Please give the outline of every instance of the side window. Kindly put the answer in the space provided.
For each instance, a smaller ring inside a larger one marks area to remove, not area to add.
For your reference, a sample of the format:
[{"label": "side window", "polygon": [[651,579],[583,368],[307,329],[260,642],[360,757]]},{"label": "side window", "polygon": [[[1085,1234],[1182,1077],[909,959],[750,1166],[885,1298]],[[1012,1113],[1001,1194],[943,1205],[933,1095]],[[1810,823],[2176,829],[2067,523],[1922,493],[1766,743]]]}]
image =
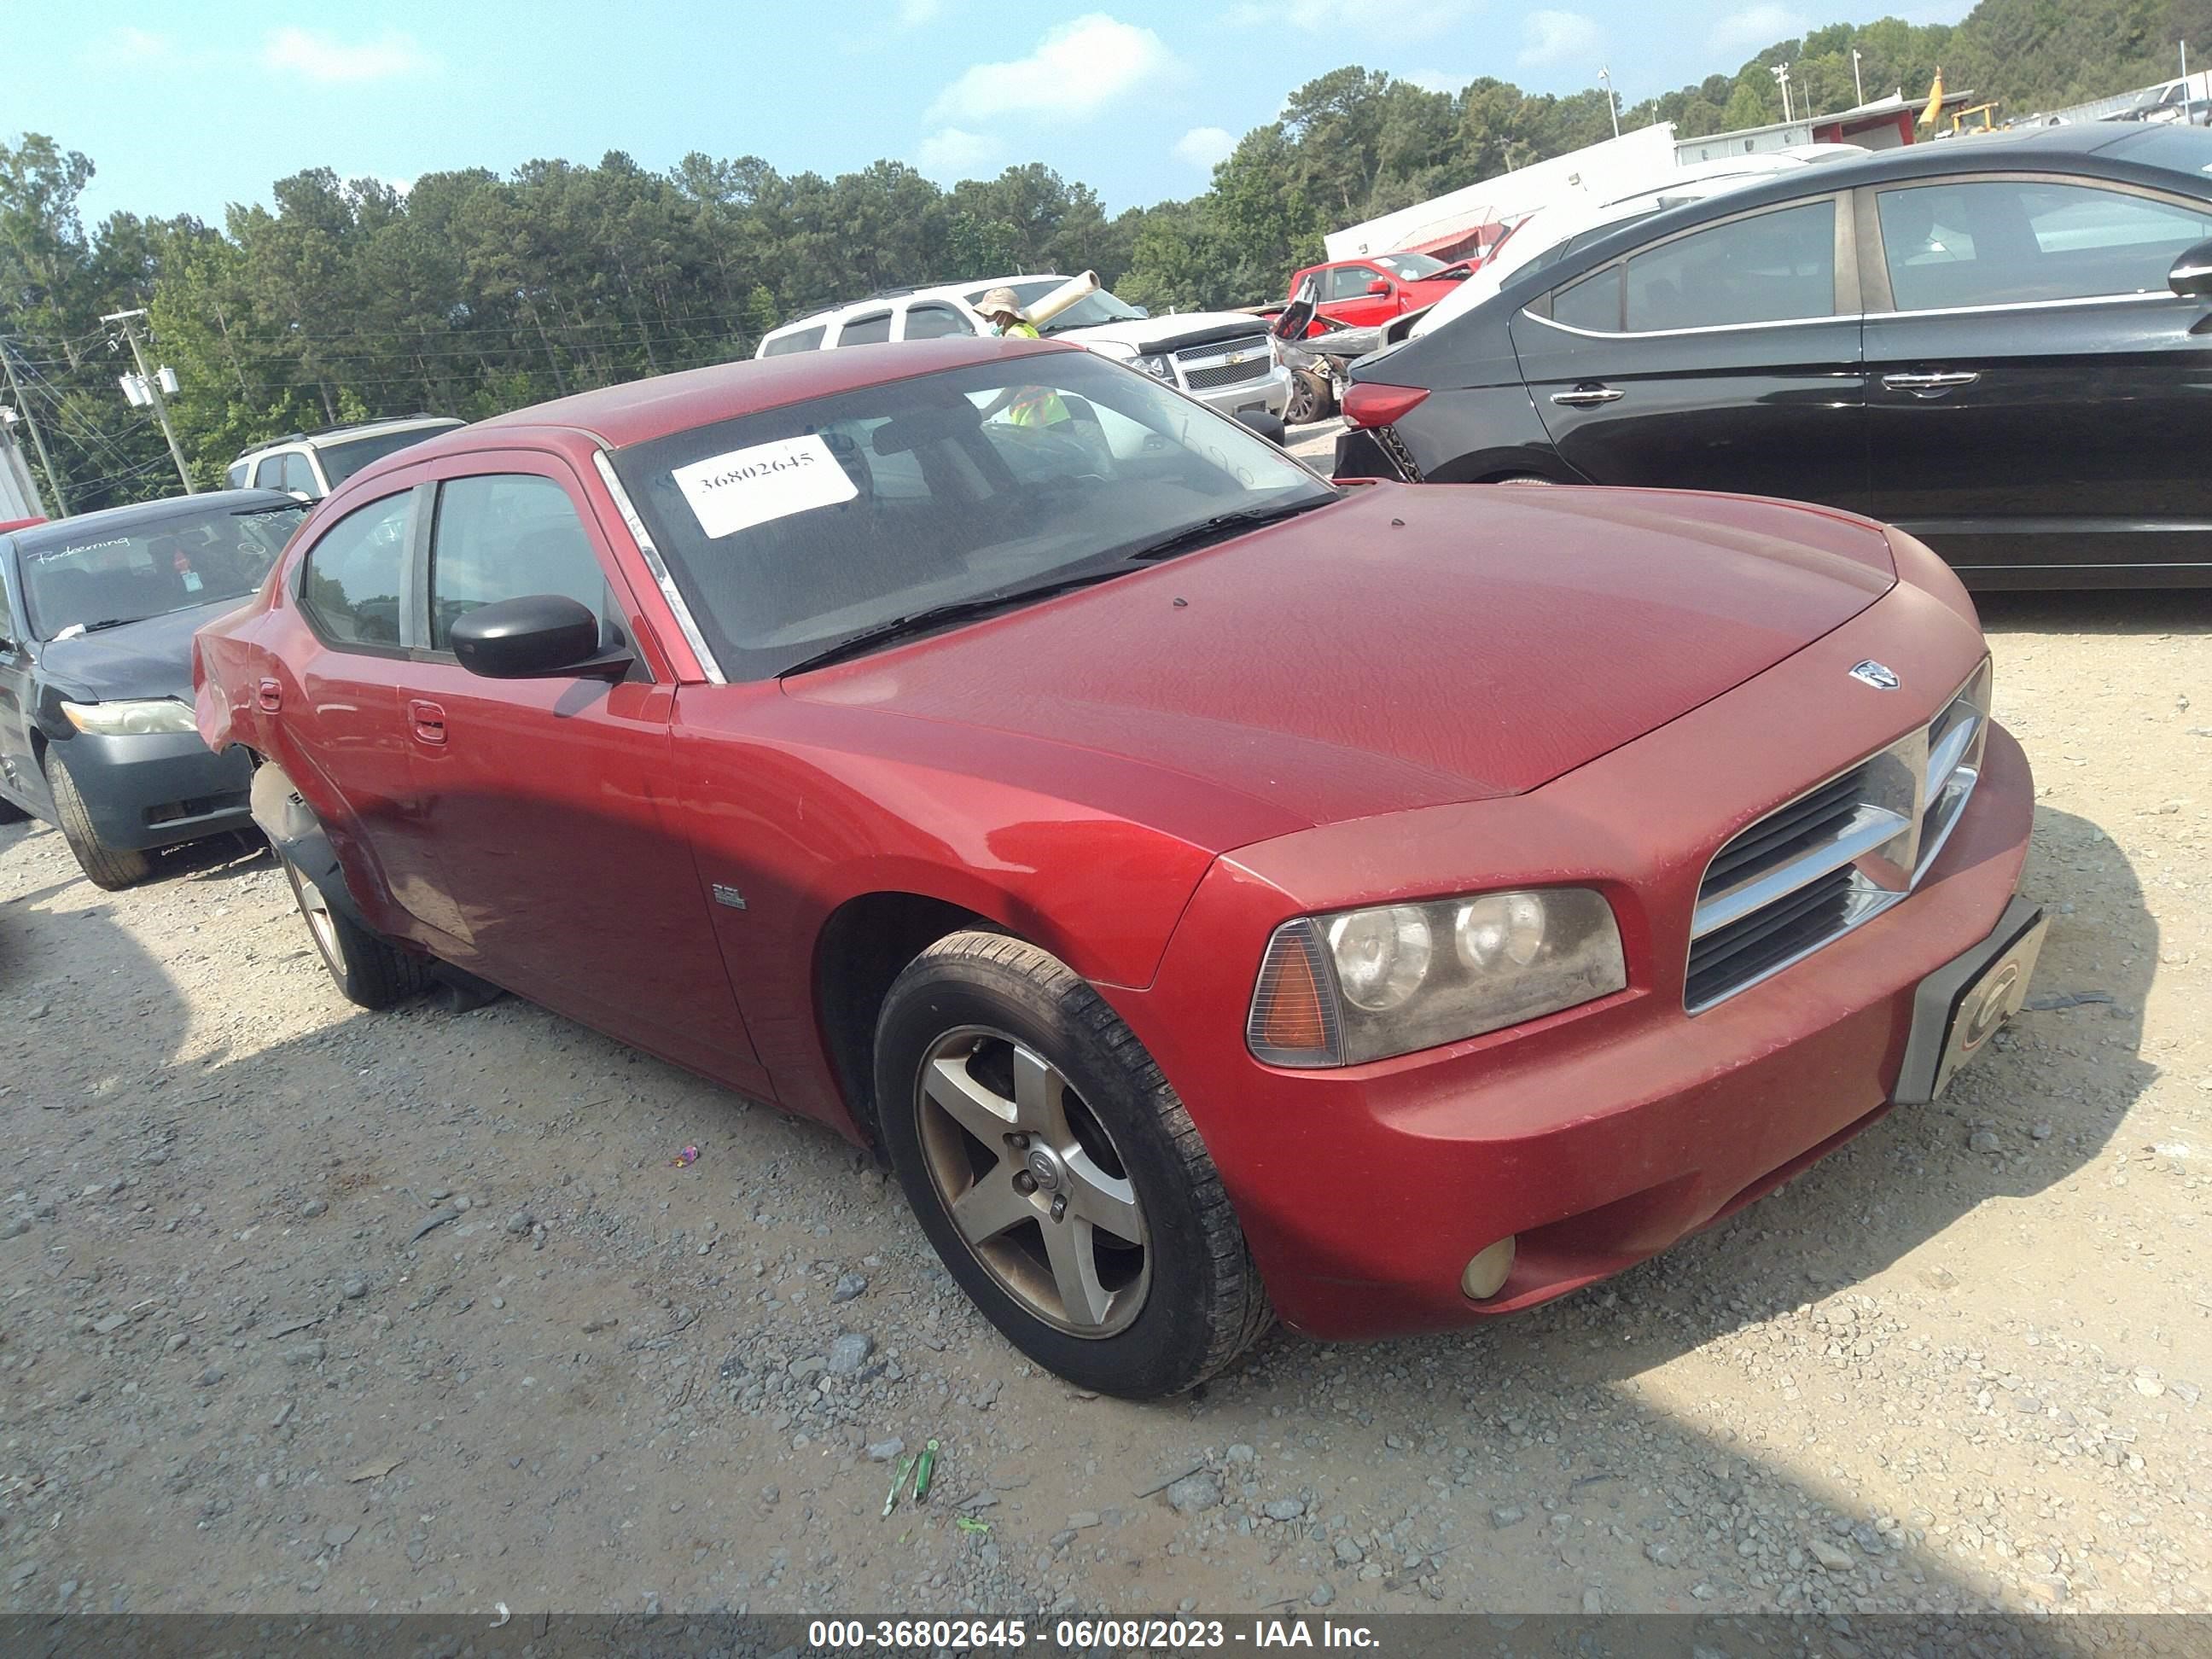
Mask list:
[{"label": "side window", "polygon": [[821,348],[826,332],[826,324],[801,330],[770,340],[767,343],[763,356],[772,356],[813,350]]},{"label": "side window", "polygon": [[254,487],[267,489],[282,489],[285,487],[283,482],[284,457],[281,455],[270,455],[262,459],[257,465],[254,479]]},{"label": "side window", "polygon": [[903,337],[911,340],[973,335],[974,331],[963,315],[951,307],[939,302],[912,306],[907,312]]},{"label": "side window", "polygon": [[612,610],[605,575],[584,526],[567,492],[550,478],[528,474],[496,474],[452,479],[441,485],[433,535],[429,577],[432,649],[447,652],[454,620],[483,605],[528,595],[559,594],[577,599],[601,618],[603,628]]},{"label": "side window", "polygon": [[317,540],[304,556],[300,580],[299,603],[318,633],[331,644],[398,647],[401,643],[401,597],[407,553],[408,508],[411,493],[404,491],[350,512]]},{"label": "side window", "polygon": [[1332,301],[1358,298],[1365,295],[1370,285],[1380,274],[1364,265],[1339,267],[1328,274],[1329,289],[1327,299]]},{"label": "side window", "polygon": [[1826,199],[1732,221],[1681,236],[1630,258],[1626,264],[1625,326],[1632,332],[1759,323],[1832,315],[1835,306],[1835,202]]},{"label": "side window", "polygon": [[2178,254],[2212,236],[2212,213],[2108,189],[2033,180],[1990,181],[1921,186],[1883,191],[1875,198],[1894,305],[1905,312],[2166,291],[2168,270]]},{"label": "side window", "polygon": [[283,457],[281,488],[313,497],[320,494],[312,466],[305,455],[293,451]]},{"label": "side window", "polygon": [[232,463],[226,470],[226,480],[228,487],[235,489],[246,487],[247,481],[247,469],[243,460]]},{"label": "side window", "polygon": [[1620,289],[1622,266],[1614,263],[1553,294],[1551,317],[1563,325],[1594,332],[1619,332],[1620,328]]},{"label": "side window", "polygon": [[838,343],[840,347],[886,342],[890,339],[890,312],[884,310],[851,319],[845,324],[839,335]]}]

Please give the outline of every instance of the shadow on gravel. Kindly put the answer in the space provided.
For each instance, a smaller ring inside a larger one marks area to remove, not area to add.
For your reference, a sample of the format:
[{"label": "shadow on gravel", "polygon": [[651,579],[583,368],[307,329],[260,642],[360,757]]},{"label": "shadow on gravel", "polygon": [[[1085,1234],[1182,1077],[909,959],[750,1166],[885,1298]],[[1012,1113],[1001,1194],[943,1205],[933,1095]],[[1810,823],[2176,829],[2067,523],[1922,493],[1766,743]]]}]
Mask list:
[{"label": "shadow on gravel", "polygon": [[2212,631],[2212,587],[2086,592],[2012,592],[1977,593],[1973,597],[1985,634],[2000,636],[2018,633],[2063,632],[2075,635],[2118,636]]}]

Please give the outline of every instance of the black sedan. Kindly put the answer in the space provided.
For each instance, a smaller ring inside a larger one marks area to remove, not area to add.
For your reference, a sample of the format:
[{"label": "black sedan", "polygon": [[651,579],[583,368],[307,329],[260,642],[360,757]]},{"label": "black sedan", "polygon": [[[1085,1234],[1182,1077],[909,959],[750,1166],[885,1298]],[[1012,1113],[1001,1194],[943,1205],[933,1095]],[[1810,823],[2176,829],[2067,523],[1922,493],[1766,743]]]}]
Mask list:
[{"label": "black sedan", "polygon": [[218,757],[201,740],[193,724],[191,659],[193,632],[252,593],[308,509],[287,494],[269,490],[235,490],[181,497],[97,512],[0,536],[0,818],[40,817],[58,826],[89,880],[105,890],[126,886],[148,874],[149,851],[249,827],[247,763],[241,750]]},{"label": "black sedan", "polygon": [[2148,586],[2212,583],[2212,131],[2087,125],[1923,144],[1778,177],[1622,226],[1528,268],[1468,313],[1353,366],[1338,477],[1709,488],[1793,498],[1867,513],[1923,538],[1975,586]]}]

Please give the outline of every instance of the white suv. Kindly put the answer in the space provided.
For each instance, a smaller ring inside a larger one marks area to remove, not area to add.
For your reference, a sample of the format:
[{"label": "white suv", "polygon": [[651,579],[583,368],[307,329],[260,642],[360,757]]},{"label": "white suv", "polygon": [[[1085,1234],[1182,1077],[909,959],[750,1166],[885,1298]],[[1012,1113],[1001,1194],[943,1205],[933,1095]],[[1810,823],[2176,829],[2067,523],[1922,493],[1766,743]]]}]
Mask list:
[{"label": "white suv", "polygon": [[[1249,313],[1197,313],[1153,319],[1101,288],[1040,326],[1040,331],[1131,364],[1231,416],[1258,411],[1280,416],[1290,401],[1291,377],[1279,360],[1266,321]],[[1025,307],[1064,284],[1067,278],[1036,275],[925,288],[881,295],[807,316],[768,333],[757,349],[756,357],[873,343],[985,334],[990,331],[974,304],[994,287],[1008,286]]]},{"label": "white suv", "polygon": [[279,489],[306,501],[319,501],[368,463],[441,432],[465,423],[454,418],[420,415],[333,427],[310,433],[294,433],[244,452],[226,471],[229,487]]}]

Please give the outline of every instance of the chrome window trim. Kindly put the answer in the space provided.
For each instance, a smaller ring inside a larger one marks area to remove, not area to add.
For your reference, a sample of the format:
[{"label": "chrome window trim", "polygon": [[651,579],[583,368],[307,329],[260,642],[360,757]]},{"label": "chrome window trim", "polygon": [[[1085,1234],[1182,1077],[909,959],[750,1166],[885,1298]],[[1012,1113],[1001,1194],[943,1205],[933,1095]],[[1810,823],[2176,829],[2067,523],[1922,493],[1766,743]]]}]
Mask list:
[{"label": "chrome window trim", "polygon": [[2071,307],[2105,307],[2160,301],[2173,302],[2182,299],[2169,290],[2146,290],[2130,294],[2085,296],[2063,299],[2004,302],[1991,305],[1942,307],[1917,310],[1892,309],[1865,313],[1867,321],[1966,315],[1984,315]]},{"label": "chrome window trim", "polygon": [[677,621],[683,635],[694,652],[706,680],[712,684],[728,684],[662,556],[611,465],[605,448],[593,451],[593,464]]},{"label": "chrome window trim", "polygon": [[1749,331],[1753,330],[1793,328],[1818,325],[1846,324],[1866,321],[1869,313],[1857,312],[1829,313],[1813,317],[1733,324],[1699,325],[1689,328],[1660,331],[1590,331],[1560,323],[1524,307],[1520,315],[1574,337],[1598,340],[1655,339]]}]

